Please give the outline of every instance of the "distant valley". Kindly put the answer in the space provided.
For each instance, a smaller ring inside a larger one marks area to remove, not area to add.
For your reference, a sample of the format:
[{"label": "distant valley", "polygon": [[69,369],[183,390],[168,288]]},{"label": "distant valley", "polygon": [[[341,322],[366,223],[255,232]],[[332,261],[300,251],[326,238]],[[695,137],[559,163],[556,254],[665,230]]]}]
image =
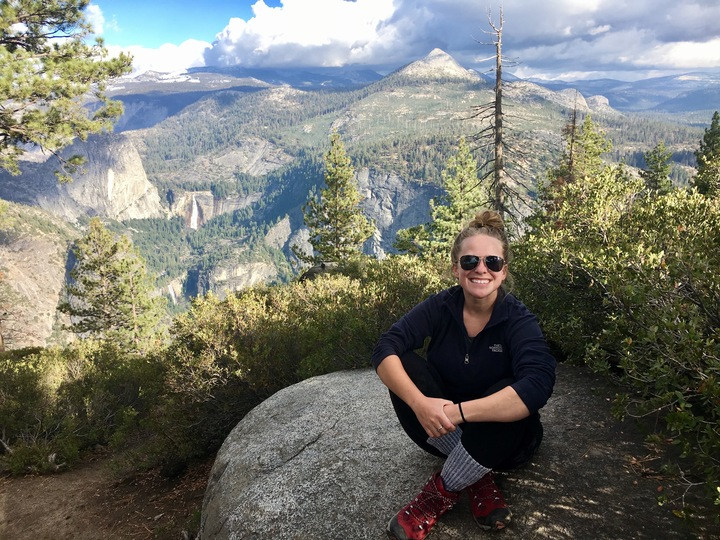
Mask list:
[{"label": "distant valley", "polygon": [[[177,75],[153,73],[115,82],[109,94],[123,101],[126,110],[113,133],[71,146],[64,153],[86,155],[87,164],[70,185],[58,185],[53,172],[57,164],[41,155],[30,154],[19,177],[0,173],[0,198],[12,202],[14,215],[43,213],[64,232],[52,236],[58,251],[66,253],[69,240],[78,235],[89,216],[102,216],[117,233],[129,234],[157,277],[158,291],[167,296],[172,311],[184,309],[190,297],[212,291],[220,295],[256,284],[286,281],[301,271],[290,250],[294,244],[309,249],[301,208],[315,188],[322,185],[323,157],[331,131],[338,131],[354,164],[366,214],[378,229],[364,249],[379,258],[391,252],[397,230],[428,221],[429,200],[439,193],[440,175],[460,136],[473,136],[485,127],[473,108],[492,101],[494,81],[461,66],[443,51],[434,50],[428,56],[387,75],[350,69],[288,70],[203,69]],[[673,178],[683,184],[692,175],[693,154],[714,111],[720,108],[720,75],[689,74],[677,77],[627,83],[616,81],[587,81],[569,84],[511,80],[505,84],[505,110],[509,141],[524,152],[508,156],[508,168],[531,199],[533,187],[556,162],[562,149],[561,130],[573,108],[591,116],[613,141],[614,151],[607,159],[640,166],[643,153],[662,140],[673,152]],[[56,297],[64,265],[54,263],[46,275],[22,271],[22,257],[16,257],[22,238],[43,236],[42,231],[16,231],[0,237],[0,271],[6,272],[12,251],[14,279],[8,283],[20,306],[34,302],[26,291],[40,289]],[[43,310],[41,325],[26,308],[13,319],[16,328],[34,324],[39,327],[22,346],[62,339],[52,310]],[[477,148],[479,162],[484,162],[486,148]]]}]

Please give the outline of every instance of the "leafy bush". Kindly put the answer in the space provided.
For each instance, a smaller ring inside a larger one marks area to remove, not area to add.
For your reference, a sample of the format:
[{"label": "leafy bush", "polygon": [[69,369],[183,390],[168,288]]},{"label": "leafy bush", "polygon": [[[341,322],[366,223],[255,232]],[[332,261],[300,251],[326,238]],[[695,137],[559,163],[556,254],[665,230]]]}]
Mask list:
[{"label": "leafy bush", "polygon": [[557,214],[534,229],[516,249],[515,278],[523,300],[537,313],[548,336],[570,360],[586,362],[595,369],[617,375],[629,390],[617,399],[622,413],[637,416],[658,413],[664,421],[664,430],[693,462],[711,487],[720,481],[720,386],[720,275],[720,200],[679,189],[662,196],[647,196],[639,180],[626,177],[619,169],[608,169],[601,174],[566,185],[560,195],[563,201]]},{"label": "leafy bush", "polygon": [[128,411],[144,412],[150,403],[145,394],[156,393],[161,370],[138,357],[130,356],[118,349],[112,343],[86,340],[77,342],[63,349],[55,347],[23,354],[16,352],[3,354],[0,358],[0,426],[5,454],[0,462],[3,467],[15,473],[31,470],[45,472],[57,469],[62,464],[70,466],[77,460],[83,450],[97,444],[108,444],[120,429],[129,429],[122,423],[133,421],[136,416]]},{"label": "leafy bush", "polygon": [[183,462],[209,453],[217,449],[235,424],[255,405],[274,392],[308,377],[338,370],[368,367],[372,349],[381,332],[417,302],[445,285],[436,262],[424,262],[412,257],[394,257],[383,261],[364,261],[343,270],[352,276],[337,274],[322,275],[314,280],[245,290],[221,299],[211,294],[194,300],[188,312],[177,317],[171,331],[172,341],[161,362],[167,367],[167,393],[147,424],[152,432],[162,434],[154,451],[165,462]]},{"label": "leafy bush", "polygon": [[[22,472],[25,467],[44,470],[48,457],[53,452],[44,444],[51,438],[56,423],[53,418],[55,409],[52,372],[54,367],[48,359],[40,355],[38,349],[24,349],[0,354],[0,434],[2,438],[2,454],[0,458],[0,468],[9,470],[15,473]],[[26,448],[33,447],[37,442],[47,451],[38,456],[30,456]]]},{"label": "leafy bush", "polygon": [[211,294],[195,300],[187,313],[178,317],[171,332],[173,339],[167,355],[172,388],[195,394],[196,399],[204,399],[232,376],[238,376],[253,386],[260,394],[267,395],[306,377],[337,370],[368,366],[372,349],[381,332],[417,302],[445,285],[435,265],[410,257],[400,256],[381,261],[368,261],[364,266],[353,269],[353,278],[342,274],[324,275],[314,280],[245,290],[221,300]]},{"label": "leafy bush", "polygon": [[189,310],[175,319],[169,344],[142,357],[125,352],[111,341],[80,340],[65,348],[53,348],[0,357],[0,410],[4,440],[13,453],[3,455],[4,467],[17,473],[30,469],[48,471],[56,464],[73,462],[84,449],[100,443],[124,450],[117,465],[141,468],[161,465],[167,475],[173,474],[194,458],[205,457],[218,449],[232,428],[249,410],[275,391],[308,377],[338,370],[368,367],[372,349],[380,334],[415,304],[450,283],[447,262],[399,256],[380,261],[355,261],[337,274],[321,276],[314,280],[245,290],[221,299],[211,294],[194,300]]}]

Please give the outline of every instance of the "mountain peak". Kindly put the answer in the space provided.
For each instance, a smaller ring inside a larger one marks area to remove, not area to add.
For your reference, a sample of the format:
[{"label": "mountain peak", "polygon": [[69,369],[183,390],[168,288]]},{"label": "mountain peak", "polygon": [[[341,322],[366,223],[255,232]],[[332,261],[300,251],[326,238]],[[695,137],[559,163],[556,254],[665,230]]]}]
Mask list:
[{"label": "mountain peak", "polygon": [[434,48],[423,60],[430,61],[437,59],[441,61],[450,61],[455,62],[451,55],[439,48]]},{"label": "mountain peak", "polygon": [[480,78],[476,73],[461,66],[454,58],[444,51],[436,47],[425,57],[409,64],[397,71],[398,74],[409,77],[427,80],[455,80],[475,82]]}]

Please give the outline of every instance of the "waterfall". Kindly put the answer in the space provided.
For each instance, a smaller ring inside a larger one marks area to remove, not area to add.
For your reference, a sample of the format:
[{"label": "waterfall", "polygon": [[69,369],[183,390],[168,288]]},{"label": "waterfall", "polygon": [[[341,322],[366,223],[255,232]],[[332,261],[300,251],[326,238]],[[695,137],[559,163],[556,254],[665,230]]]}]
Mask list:
[{"label": "waterfall", "polygon": [[195,196],[193,193],[192,202],[192,207],[190,221],[190,228],[194,230],[198,229],[199,207]]},{"label": "waterfall", "polygon": [[171,283],[170,285],[169,283],[168,288],[169,295],[172,301],[172,304],[175,305],[177,304],[177,300],[175,291]]}]

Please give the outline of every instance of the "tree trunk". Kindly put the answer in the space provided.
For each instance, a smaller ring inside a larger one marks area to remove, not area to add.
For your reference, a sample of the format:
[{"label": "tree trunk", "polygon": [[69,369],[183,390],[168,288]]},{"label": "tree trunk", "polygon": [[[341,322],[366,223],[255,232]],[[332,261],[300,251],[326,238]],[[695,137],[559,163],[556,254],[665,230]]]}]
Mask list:
[{"label": "tree trunk", "polygon": [[505,209],[503,188],[504,178],[503,133],[502,87],[502,29],[503,21],[501,17],[499,29],[493,26],[497,36],[496,45],[496,72],[494,120],[495,124],[494,153],[494,182],[495,202],[497,210],[504,219],[504,211]]}]

